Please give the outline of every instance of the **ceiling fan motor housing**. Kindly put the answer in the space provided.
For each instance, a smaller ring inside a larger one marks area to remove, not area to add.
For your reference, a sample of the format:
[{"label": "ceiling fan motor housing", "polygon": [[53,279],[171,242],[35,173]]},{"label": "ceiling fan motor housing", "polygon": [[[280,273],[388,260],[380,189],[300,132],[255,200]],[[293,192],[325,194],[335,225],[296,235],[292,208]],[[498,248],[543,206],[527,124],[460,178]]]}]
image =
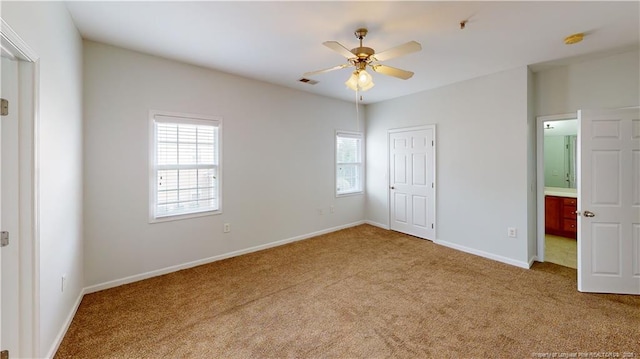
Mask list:
[{"label": "ceiling fan motor housing", "polygon": [[350,50],[355,55],[360,59],[362,60],[367,59],[371,56],[375,54],[375,53],[374,49],[367,47],[358,47]]},{"label": "ceiling fan motor housing", "polygon": [[374,49],[367,47],[362,46],[362,41],[369,31],[365,28],[358,28],[353,34],[358,38],[360,42],[360,46],[350,50],[358,58],[356,62],[364,62],[362,61],[370,62],[370,57],[375,54]]}]

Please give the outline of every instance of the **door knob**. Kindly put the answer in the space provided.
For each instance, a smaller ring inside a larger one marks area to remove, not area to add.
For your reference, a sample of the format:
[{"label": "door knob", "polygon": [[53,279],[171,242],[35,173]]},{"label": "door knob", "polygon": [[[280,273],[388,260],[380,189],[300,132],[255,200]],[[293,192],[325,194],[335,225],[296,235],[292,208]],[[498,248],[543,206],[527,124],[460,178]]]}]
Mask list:
[{"label": "door knob", "polygon": [[396,188],[393,186],[391,186],[390,189],[392,189],[392,190]]},{"label": "door knob", "polygon": [[587,210],[588,211],[584,211],[583,214],[586,217],[593,217],[596,215],[592,212]]}]

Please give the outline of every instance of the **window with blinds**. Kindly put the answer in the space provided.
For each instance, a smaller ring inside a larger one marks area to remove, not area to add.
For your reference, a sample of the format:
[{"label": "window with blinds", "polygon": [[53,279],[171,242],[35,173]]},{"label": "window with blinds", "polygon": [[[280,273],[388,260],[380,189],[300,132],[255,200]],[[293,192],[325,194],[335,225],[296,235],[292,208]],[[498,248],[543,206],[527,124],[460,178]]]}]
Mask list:
[{"label": "window with blinds", "polygon": [[362,134],[358,132],[350,132],[338,131],[336,134],[336,196],[351,194],[363,193],[363,181],[364,177],[363,164]]},{"label": "window with blinds", "polygon": [[190,216],[216,213],[220,211],[220,144],[221,120],[217,118],[210,118],[170,115],[156,113],[152,115],[153,129],[153,141],[152,156],[153,160],[151,204],[151,220],[174,219]]}]

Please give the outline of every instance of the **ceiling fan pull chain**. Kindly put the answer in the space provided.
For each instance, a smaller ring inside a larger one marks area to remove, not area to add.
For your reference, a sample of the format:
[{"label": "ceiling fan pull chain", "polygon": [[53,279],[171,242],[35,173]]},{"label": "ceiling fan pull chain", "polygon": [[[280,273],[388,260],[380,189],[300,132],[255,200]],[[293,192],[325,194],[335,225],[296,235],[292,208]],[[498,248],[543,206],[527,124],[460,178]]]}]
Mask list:
[{"label": "ceiling fan pull chain", "polygon": [[355,93],[356,95],[356,102],[355,100],[356,108],[356,131],[360,132],[359,131],[359,91],[359,85],[356,89]]}]

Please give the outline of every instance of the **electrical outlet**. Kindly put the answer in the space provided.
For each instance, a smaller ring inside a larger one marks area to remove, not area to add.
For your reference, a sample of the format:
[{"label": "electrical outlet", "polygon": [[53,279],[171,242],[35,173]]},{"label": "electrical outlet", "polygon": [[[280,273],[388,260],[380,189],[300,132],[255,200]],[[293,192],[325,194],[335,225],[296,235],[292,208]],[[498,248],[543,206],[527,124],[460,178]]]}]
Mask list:
[{"label": "electrical outlet", "polygon": [[335,209],[333,205],[331,206],[330,207],[330,212],[331,214],[335,213]]},{"label": "electrical outlet", "polygon": [[517,229],[513,227],[508,227],[508,237],[515,238],[517,237]]},{"label": "electrical outlet", "polygon": [[61,292],[64,292],[65,288],[66,280],[66,274],[63,274],[61,277]]},{"label": "electrical outlet", "polygon": [[224,223],[223,230],[224,233],[228,233],[231,232],[231,227],[230,223]]}]

